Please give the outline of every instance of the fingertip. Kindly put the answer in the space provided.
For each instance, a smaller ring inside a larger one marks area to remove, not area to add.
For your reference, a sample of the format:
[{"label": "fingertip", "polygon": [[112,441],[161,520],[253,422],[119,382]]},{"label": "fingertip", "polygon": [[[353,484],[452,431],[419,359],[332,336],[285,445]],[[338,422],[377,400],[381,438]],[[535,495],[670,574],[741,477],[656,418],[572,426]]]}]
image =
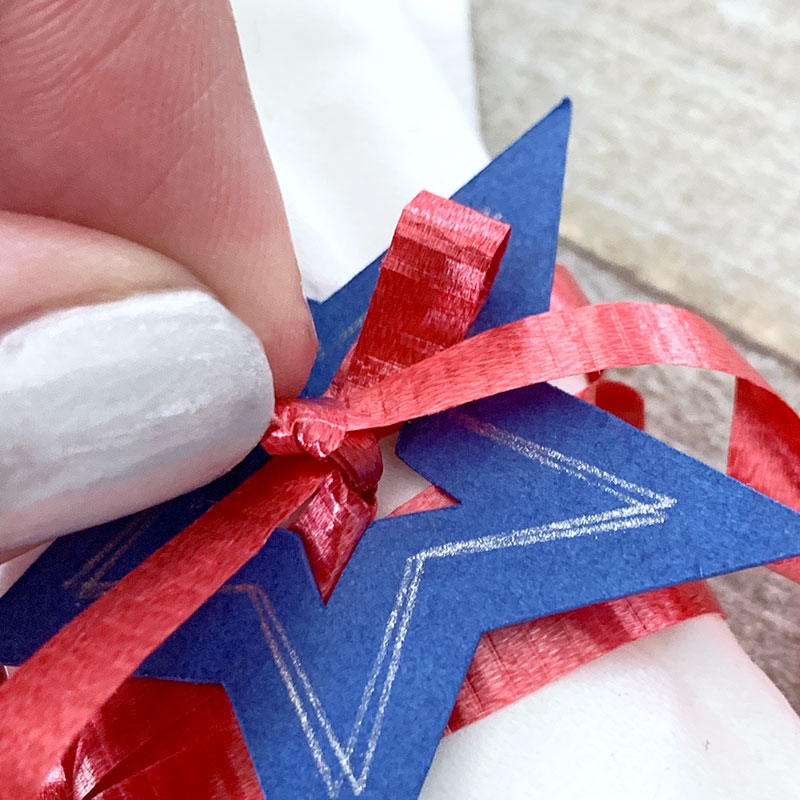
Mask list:
[{"label": "fingertip", "polygon": [[207,292],[193,287],[168,291],[140,293],[122,299],[49,311],[4,332],[0,339],[0,367],[5,380],[0,396],[0,549],[26,545],[129,514],[202,486],[228,471],[253,448],[267,427],[274,408],[273,384],[262,345],[250,329]]},{"label": "fingertip", "polygon": [[53,220],[0,212],[0,283],[4,302],[0,309],[0,562],[10,554],[1,552],[115,519],[207,484],[239,462],[258,443],[272,416],[275,392],[262,338],[179,264],[154,251],[110,235]]},{"label": "fingertip", "polygon": [[272,370],[276,397],[284,397],[295,396],[300,393],[306,384],[315,360],[318,348],[318,340],[312,316],[305,301],[302,310],[283,323],[277,325],[262,339],[269,363]]}]

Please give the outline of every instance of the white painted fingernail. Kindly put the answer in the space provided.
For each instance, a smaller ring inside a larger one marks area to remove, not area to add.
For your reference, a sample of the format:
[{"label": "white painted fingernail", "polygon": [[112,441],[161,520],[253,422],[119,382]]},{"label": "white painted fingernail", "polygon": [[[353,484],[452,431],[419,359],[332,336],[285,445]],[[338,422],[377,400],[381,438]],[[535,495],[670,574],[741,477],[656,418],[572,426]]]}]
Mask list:
[{"label": "white painted fingernail", "polygon": [[230,469],[256,445],[269,423],[274,405],[272,376],[262,346],[251,330],[208,294],[197,289],[141,294],[117,301],[53,311],[0,335],[0,550],[78,530],[145,508],[203,485]]}]

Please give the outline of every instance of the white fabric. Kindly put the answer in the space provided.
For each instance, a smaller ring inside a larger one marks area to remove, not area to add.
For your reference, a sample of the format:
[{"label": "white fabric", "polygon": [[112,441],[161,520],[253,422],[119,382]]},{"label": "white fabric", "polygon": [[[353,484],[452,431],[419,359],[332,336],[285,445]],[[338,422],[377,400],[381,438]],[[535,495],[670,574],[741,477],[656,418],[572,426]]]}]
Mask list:
[{"label": "white fabric", "polygon": [[[372,0],[266,2],[262,0],[237,0],[233,3],[253,94],[284,197],[307,295],[322,300],[354,275],[387,246],[401,209],[422,187],[447,196],[487,163],[487,157],[474,123],[475,113],[467,67],[443,71],[418,30],[432,28],[429,41],[440,43],[453,23],[460,36],[450,38],[456,66],[467,56],[467,14],[464,2],[388,2]],[[459,83],[461,101],[451,87]],[[449,8],[449,25],[441,16]],[[436,22],[427,27],[426,17]]]},{"label": "white fabric", "polygon": [[799,722],[773,684],[750,662],[718,615],[703,615],[622,647],[480,721],[443,739],[421,795],[422,800],[487,800],[516,798],[639,800],[646,798],[724,800],[735,798],[798,798]]},{"label": "white fabric", "polygon": [[[297,0],[291,3],[234,0],[246,62],[258,109],[283,191],[306,286],[311,295],[321,299],[345,282],[387,245],[401,207],[421,188],[449,194],[486,162],[477,132],[469,65],[468,12],[465,0],[426,3],[421,0]],[[739,798],[800,796],[794,780],[800,759],[800,722],[778,691],[746,657],[720,618],[712,615],[685,623],[615,651],[442,742],[422,795],[427,800],[484,800],[524,798]]]}]

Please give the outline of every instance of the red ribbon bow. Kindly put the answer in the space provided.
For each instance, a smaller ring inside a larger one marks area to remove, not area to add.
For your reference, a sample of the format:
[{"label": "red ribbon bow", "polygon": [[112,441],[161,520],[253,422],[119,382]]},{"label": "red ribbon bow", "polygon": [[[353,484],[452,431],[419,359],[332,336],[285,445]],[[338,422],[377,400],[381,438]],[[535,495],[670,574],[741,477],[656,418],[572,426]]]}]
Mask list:
[{"label": "red ribbon bow", "polygon": [[[274,528],[309,501],[292,525],[301,532],[322,594],[327,598],[355,545],[375,514],[375,490],[381,469],[377,437],[402,422],[533,383],[588,372],[597,398],[633,400],[633,419],[642,416],[636,396],[600,379],[603,369],[649,363],[673,363],[729,372],[738,378],[728,472],[794,508],[800,508],[800,420],[713,327],[691,313],[667,306],[627,303],[585,307],[576,288],[557,273],[561,309],[529,318],[462,340],[489,292],[508,234],[507,225],[423,192],[405,210],[384,263],[360,338],[323,399],[281,402],[264,444],[277,457],[147,560],[53,636],[0,691],[0,791],[13,800],[36,797],[50,767],[134,669],[262,546]],[[626,641],[715,606],[704,589],[695,587],[650,593],[494,632],[481,642],[450,722],[457,728]],[[136,773],[127,777],[117,763],[80,797],[125,797],[124,781],[176,786],[174,775],[159,772],[158,764],[128,758]],[[241,740],[232,735],[222,763],[194,763],[216,792],[215,772],[230,777],[231,764],[243,754]],[[258,797],[253,779],[230,782],[231,796]],[[157,749],[151,757],[166,764],[183,761]],[[786,574],[800,573],[791,561],[780,569]],[[123,783],[109,783],[113,770]],[[428,504],[431,492],[416,507]]]},{"label": "red ribbon bow", "polygon": [[348,430],[348,403],[352,396],[462,340],[488,296],[508,240],[511,226],[426,192],[421,192],[404,210],[380,270],[379,278],[357,343],[335,375],[328,391],[322,398],[278,401],[273,421],[261,444],[274,456],[305,453],[334,467],[299,518],[290,526],[302,536],[312,570],[322,596],[326,602],[359,539],[376,515],[376,487],[383,471],[377,438],[392,429]]}]

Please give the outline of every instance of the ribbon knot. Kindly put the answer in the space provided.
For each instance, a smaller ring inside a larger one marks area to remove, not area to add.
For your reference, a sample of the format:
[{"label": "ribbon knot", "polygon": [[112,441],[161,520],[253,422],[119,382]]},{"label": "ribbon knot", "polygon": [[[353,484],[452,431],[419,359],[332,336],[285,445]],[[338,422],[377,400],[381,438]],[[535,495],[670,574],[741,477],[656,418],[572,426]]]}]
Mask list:
[{"label": "ribbon knot", "polygon": [[272,456],[307,454],[320,461],[327,461],[332,468],[307,506],[289,527],[303,538],[312,571],[323,599],[327,601],[357,542],[375,517],[377,508],[376,491],[383,468],[381,453],[376,436],[369,430],[346,432],[347,405],[335,397],[326,394],[320,398],[278,399],[272,422],[261,443]]},{"label": "ribbon knot", "polygon": [[306,453],[318,460],[324,460],[338,450],[347,435],[346,424],[346,406],[334,397],[324,396],[319,398],[279,399],[276,403],[275,411],[269,428],[261,443],[272,456],[301,454]]}]

